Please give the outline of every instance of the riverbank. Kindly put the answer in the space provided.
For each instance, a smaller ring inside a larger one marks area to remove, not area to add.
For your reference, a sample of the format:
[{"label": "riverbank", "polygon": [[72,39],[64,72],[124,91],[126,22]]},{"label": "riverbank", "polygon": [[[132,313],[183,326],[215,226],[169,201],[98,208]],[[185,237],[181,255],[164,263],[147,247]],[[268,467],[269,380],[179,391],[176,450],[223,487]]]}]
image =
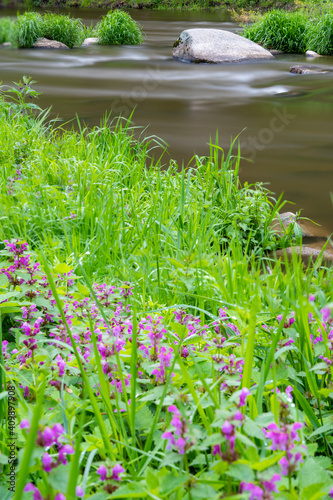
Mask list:
[{"label": "riverbank", "polygon": [[25,2],[14,0],[9,0],[3,5],[15,5],[24,3],[28,7],[71,7],[123,9],[129,8],[140,9],[175,10],[199,10],[241,9],[259,11],[263,11],[275,8],[288,9],[292,9],[299,8],[301,3],[308,5],[312,4],[312,0],[302,2],[299,0],[256,0],[249,2],[246,0],[26,0]]},{"label": "riverbank", "polygon": [[[260,498],[313,498],[326,500],[333,495],[331,422],[332,410],[332,331],[333,269],[322,267],[320,261],[305,269],[297,255],[284,264],[266,252],[290,243],[298,226],[293,226],[281,241],[269,226],[280,206],[261,185],[241,186],[238,175],[240,153],[232,148],[221,158],[213,144],[209,157],[197,158],[195,168],[179,168],[174,162],[152,161],[153,139],[135,139],[129,121],[103,122],[100,127],[66,130],[47,120],[47,113],[37,108],[34,99],[37,95],[29,78],[17,88],[8,89],[0,98],[0,136],[2,151],[1,188],[0,192],[1,244],[0,294],[2,326],[0,344],[0,422],[0,442],[2,462],[1,497],[12,498],[4,478],[10,475],[16,498],[34,496],[42,500],[128,498],[171,500],[231,497],[246,500],[252,490]],[[13,420],[16,425],[16,447],[10,445]],[[18,456],[17,468],[11,463]]]}]

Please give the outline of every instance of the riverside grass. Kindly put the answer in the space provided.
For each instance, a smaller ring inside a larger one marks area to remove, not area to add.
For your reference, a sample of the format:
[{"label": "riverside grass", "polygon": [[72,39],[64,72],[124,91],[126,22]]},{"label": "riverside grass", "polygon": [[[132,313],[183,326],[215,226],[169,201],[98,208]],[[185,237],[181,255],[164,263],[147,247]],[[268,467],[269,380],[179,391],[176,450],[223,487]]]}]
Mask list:
[{"label": "riverside grass", "polygon": [[333,11],[331,5],[328,11],[324,10],[320,15],[314,15],[313,10],[309,9],[304,9],[298,12],[287,12],[279,10],[274,10],[260,17],[254,24],[246,26],[243,33],[245,37],[259,44],[268,49],[274,49],[289,53],[305,53],[307,49],[314,51],[321,55],[333,55]]},{"label": "riverside grass", "polygon": [[[228,152],[221,163],[216,146],[208,159],[196,159],[196,168],[178,171],[175,163],[165,170],[149,159],[153,142],[135,139],[129,123],[70,131],[60,130],[28,98],[36,95],[28,78],[18,87],[2,93],[0,131],[3,166],[1,188],[1,240],[8,239],[1,245],[0,306],[2,325],[1,377],[0,420],[7,419],[5,387],[16,387],[19,460],[15,500],[35,498],[53,500],[131,498],[185,500],[232,498],[329,499],[333,493],[332,458],[332,317],[333,289],[332,270],[321,266],[319,261],[305,270],[297,256],[285,263],[264,257],[263,248],[270,241],[268,223],[276,207],[258,185],[252,192],[240,186],[237,179],[238,157]],[[6,483],[8,430],[6,425],[1,426],[1,497],[11,497]],[[251,246],[244,220],[257,239]],[[259,202],[257,219],[245,220],[256,212],[256,197]],[[263,233],[254,231],[259,220]]]},{"label": "riverside grass", "polygon": [[117,10],[110,12],[104,16],[94,29],[92,26],[87,27],[78,19],[73,18],[68,15],[62,14],[46,13],[42,15],[36,12],[27,12],[18,16],[16,21],[9,18],[0,18],[0,43],[10,42],[20,48],[32,48],[37,39],[44,37],[50,40],[55,40],[61,42],[71,49],[76,46],[80,46],[86,37],[95,36],[99,38],[99,43],[105,45],[135,45],[140,44],[143,40],[143,35],[140,26],[125,12]]}]

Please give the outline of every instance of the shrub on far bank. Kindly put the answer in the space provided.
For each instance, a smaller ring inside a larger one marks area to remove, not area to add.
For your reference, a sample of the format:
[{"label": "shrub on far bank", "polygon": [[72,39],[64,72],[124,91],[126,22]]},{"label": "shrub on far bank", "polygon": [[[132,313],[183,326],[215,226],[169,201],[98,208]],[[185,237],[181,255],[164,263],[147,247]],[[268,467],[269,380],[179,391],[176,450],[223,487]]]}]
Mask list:
[{"label": "shrub on far bank", "polygon": [[313,50],[321,55],[333,55],[333,12],[324,15],[316,22],[309,22],[308,30],[307,47],[309,50]]},{"label": "shrub on far bank", "polygon": [[55,40],[65,44],[67,47],[72,48],[76,45],[80,45],[83,41],[85,37],[85,28],[81,21],[70,17],[66,15],[61,15],[48,13],[43,16],[43,36],[51,40]]},{"label": "shrub on far bank", "polygon": [[258,21],[251,26],[246,27],[244,31],[244,36],[268,49],[274,49],[289,53],[304,53],[307,48],[307,38],[306,36],[308,24],[308,19],[306,15],[300,12],[289,12],[274,10],[265,15]]},{"label": "shrub on far bank", "polygon": [[7,17],[3,17],[5,18],[0,18],[0,44],[2,44],[8,42],[13,42],[13,41],[15,37],[15,21]]},{"label": "shrub on far bank", "polygon": [[143,40],[143,36],[139,25],[132,19],[130,15],[123,11],[116,10],[108,13],[96,26],[96,35],[99,39],[99,43],[103,45],[139,45]]},{"label": "shrub on far bank", "polygon": [[18,16],[17,20],[16,29],[17,44],[19,48],[31,48],[37,39],[43,36],[43,20],[42,16],[38,13],[32,12],[27,12],[24,14]]}]

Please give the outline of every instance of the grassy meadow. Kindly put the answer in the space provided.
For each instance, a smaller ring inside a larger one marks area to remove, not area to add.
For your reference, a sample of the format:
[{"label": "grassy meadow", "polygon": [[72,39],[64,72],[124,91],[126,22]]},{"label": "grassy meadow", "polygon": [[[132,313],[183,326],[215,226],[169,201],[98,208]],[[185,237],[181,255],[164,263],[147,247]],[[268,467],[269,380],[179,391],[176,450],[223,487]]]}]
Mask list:
[{"label": "grassy meadow", "polygon": [[[0,310],[1,314],[0,415],[0,495],[2,499],[43,500],[137,498],[161,500],[246,499],[316,500],[333,498],[333,380],[333,290],[332,269],[323,266],[320,259],[306,269],[297,257],[283,263],[271,256],[275,249],[292,244],[298,231],[297,224],[280,238],[269,226],[283,204],[261,185],[241,185],[238,176],[240,152],[235,141],[227,152],[212,143],[209,157],[193,157],[192,167],[185,168],[172,161],[164,164],[161,141],[147,137],[135,138],[130,122],[106,119],[92,130],[79,123],[75,130],[66,130],[48,119],[48,112],[37,107],[32,82],[27,78],[16,87],[1,89],[0,106],[1,169],[0,208]],[[16,439],[12,446],[13,421]]]}]

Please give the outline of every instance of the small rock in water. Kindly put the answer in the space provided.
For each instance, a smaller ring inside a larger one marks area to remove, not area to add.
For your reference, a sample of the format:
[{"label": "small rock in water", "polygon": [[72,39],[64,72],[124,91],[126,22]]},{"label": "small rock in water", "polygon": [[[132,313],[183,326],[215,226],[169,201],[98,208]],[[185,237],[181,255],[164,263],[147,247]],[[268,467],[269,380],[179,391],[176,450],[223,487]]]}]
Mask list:
[{"label": "small rock in water", "polygon": [[6,42],[2,44],[0,44],[0,47],[7,48],[12,47],[12,43],[10,42]]},{"label": "small rock in water", "polygon": [[34,43],[33,47],[35,48],[46,49],[65,49],[69,50],[69,49],[66,45],[61,42],[55,41],[56,40],[51,40],[44,38],[40,38]]},{"label": "small rock in water", "polygon": [[280,55],[284,55],[286,53],[284,52],[276,49],[272,49],[268,51],[274,56]]},{"label": "small rock in water", "polygon": [[83,42],[81,46],[81,47],[85,47],[98,44],[99,42],[99,38],[93,37],[89,37],[91,38],[86,38]]},{"label": "small rock in water", "polygon": [[290,73],[297,74],[325,74],[330,72],[331,70],[321,68],[317,66],[305,65],[296,65],[290,68]]},{"label": "small rock in water", "polygon": [[173,56],[177,59],[194,63],[232,63],[270,59],[274,57],[270,52],[257,44],[237,34],[228,31],[217,29],[189,29],[182,32],[180,36],[173,46]]},{"label": "small rock in water", "polygon": [[324,57],[315,52],[310,50],[307,50],[305,56],[306,54],[306,57],[314,58],[319,57]]}]

